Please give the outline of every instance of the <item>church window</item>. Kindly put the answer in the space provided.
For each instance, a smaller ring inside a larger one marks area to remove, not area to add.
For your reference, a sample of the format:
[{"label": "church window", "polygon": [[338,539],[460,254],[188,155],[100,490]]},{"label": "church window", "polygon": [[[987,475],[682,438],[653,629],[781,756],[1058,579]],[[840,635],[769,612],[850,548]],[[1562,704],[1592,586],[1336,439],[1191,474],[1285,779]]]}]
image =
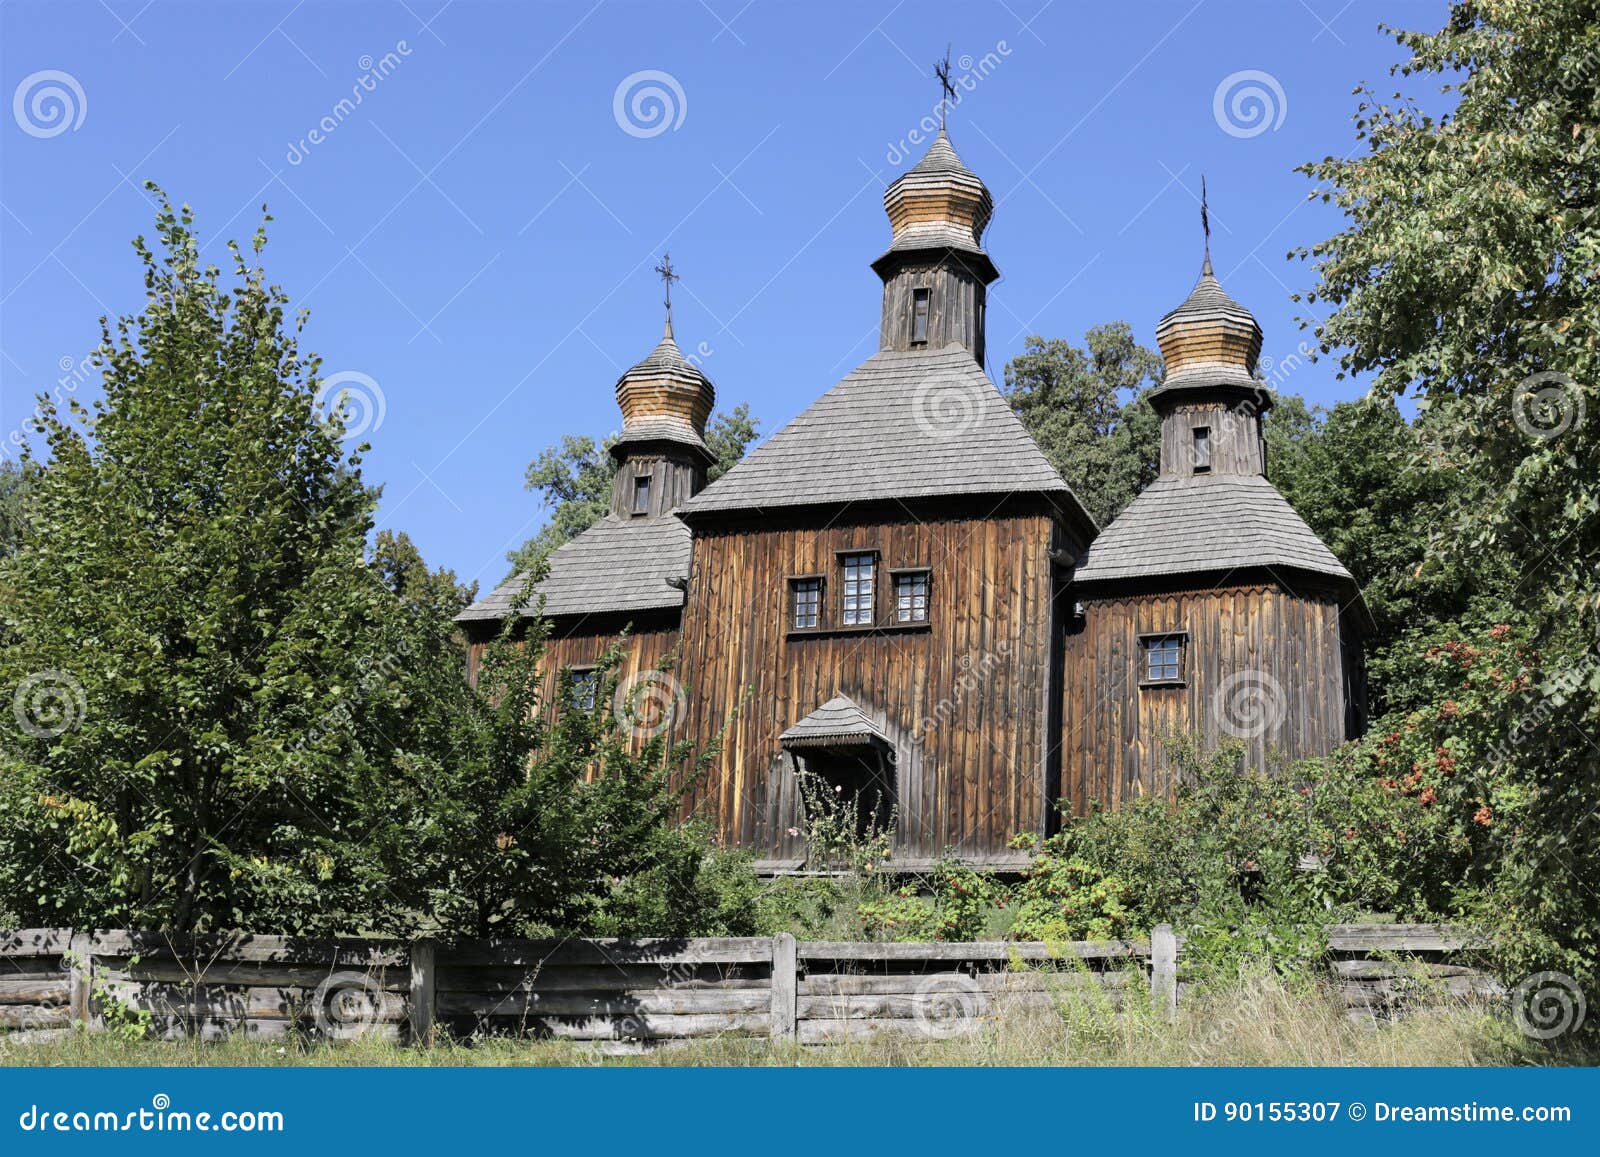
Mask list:
[{"label": "church window", "polygon": [[790,579],[791,605],[791,627],[795,630],[814,630],[820,626],[822,579],[818,577]]},{"label": "church window", "polygon": [[894,574],[895,618],[896,623],[923,623],[928,621],[929,572],[924,570],[898,572]]},{"label": "church window", "polygon": [[876,555],[872,553],[853,553],[843,555],[841,559],[843,570],[843,623],[847,626],[863,626],[872,624],[874,617],[874,583]]},{"label": "church window", "polygon": [[1140,682],[1145,685],[1178,683],[1182,681],[1185,637],[1182,633],[1142,636],[1140,640],[1143,666]]},{"label": "church window", "polygon": [[580,710],[592,710],[596,702],[598,682],[598,673],[595,667],[572,667],[567,669],[567,686],[566,703],[569,707]]},{"label": "church window", "polygon": [[1211,467],[1211,453],[1210,428],[1202,426],[1193,428],[1193,451],[1194,469],[1195,473],[1209,472]]},{"label": "church window", "polygon": [[632,513],[637,514],[645,514],[649,512],[650,502],[651,478],[647,476],[635,477],[634,484]]},{"label": "church window", "polygon": [[930,303],[930,288],[915,288],[913,292],[911,335],[911,343],[925,343],[928,339],[928,330]]}]

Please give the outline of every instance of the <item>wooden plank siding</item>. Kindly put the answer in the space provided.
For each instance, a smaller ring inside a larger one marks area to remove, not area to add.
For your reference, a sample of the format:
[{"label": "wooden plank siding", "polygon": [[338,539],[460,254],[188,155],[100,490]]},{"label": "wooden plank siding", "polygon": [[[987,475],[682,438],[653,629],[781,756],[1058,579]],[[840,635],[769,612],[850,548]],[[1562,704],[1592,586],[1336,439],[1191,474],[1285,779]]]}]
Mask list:
[{"label": "wooden plank siding", "polygon": [[[1114,809],[1140,794],[1171,789],[1171,772],[1164,739],[1176,733],[1197,733],[1209,748],[1233,738],[1224,724],[1228,695],[1257,695],[1265,725],[1257,736],[1241,725],[1247,758],[1259,768],[1273,755],[1294,760],[1328,753],[1346,738],[1345,682],[1341,665],[1347,660],[1339,601],[1333,594],[1293,593],[1273,582],[1142,594],[1074,592],[1085,614],[1066,631],[1061,686],[1063,795],[1073,813],[1082,814],[1092,801]],[[1182,686],[1140,687],[1140,635],[1187,631]],[[1248,724],[1248,714],[1231,717]]]},{"label": "wooden plank siding", "polygon": [[[680,638],[675,611],[668,615],[640,613],[636,622],[622,622],[614,616],[555,620],[539,668],[546,692],[543,705],[547,718],[553,719],[560,706],[555,692],[561,672],[566,668],[591,666],[627,632],[623,655],[617,673],[620,686],[634,676],[654,670],[675,653]],[[490,641],[480,630],[468,640],[468,677],[475,685],[484,652]]]},{"label": "wooden plank siding", "polygon": [[[697,527],[691,593],[684,614],[682,670],[688,686],[688,733],[704,742],[725,727],[724,746],[689,805],[718,826],[723,839],[777,860],[799,860],[805,853],[802,838],[796,759],[781,748],[779,734],[838,693],[846,695],[873,719],[895,748],[898,818],[895,857],[908,862],[937,858],[947,847],[974,859],[1004,858],[1008,839],[1020,830],[1041,830],[1049,808],[1053,574],[1050,553],[1064,535],[1048,512],[918,519],[903,508],[899,516],[791,527]],[[837,619],[843,584],[837,556],[850,551],[877,551],[876,609],[880,622],[893,615],[891,570],[926,567],[931,571],[928,624],[916,629],[789,631],[788,579],[822,574],[824,611]]]}]

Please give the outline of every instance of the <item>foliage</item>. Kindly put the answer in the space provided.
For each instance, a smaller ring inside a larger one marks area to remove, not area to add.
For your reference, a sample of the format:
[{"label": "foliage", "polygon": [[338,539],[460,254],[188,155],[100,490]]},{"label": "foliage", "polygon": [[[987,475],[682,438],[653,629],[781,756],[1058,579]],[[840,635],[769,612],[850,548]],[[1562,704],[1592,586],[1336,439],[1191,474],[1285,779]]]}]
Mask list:
[{"label": "foliage", "polygon": [[[1439,548],[1430,542],[1441,532],[1441,512],[1449,497],[1449,475],[1431,468],[1421,455],[1425,443],[1390,399],[1374,398],[1336,404],[1283,446],[1269,446],[1270,478],[1311,527],[1355,577],[1376,630],[1365,642],[1369,653],[1383,653],[1407,629],[1448,619],[1464,610],[1473,576],[1463,565],[1426,565]],[[1386,686],[1380,678],[1374,684],[1374,701],[1380,703]]]},{"label": "foliage", "polygon": [[1063,858],[1048,847],[1031,861],[1014,896],[1017,912],[1010,934],[1014,939],[1058,942],[1095,939],[1104,940],[1124,938],[1132,931],[1128,922],[1128,886],[1115,874],[1104,874],[1079,858]]},{"label": "foliage", "polygon": [[859,905],[857,911],[867,940],[964,942],[982,938],[992,908],[1006,906],[1005,889],[990,875],[977,871],[948,852],[924,879],[871,897]]},{"label": "foliage", "polygon": [[382,757],[384,717],[399,705],[398,690],[386,682],[319,734],[328,702],[342,700],[390,629],[392,596],[370,573],[362,553],[374,496],[358,479],[359,450],[346,456],[338,417],[324,422],[317,411],[317,359],[302,357],[284,323],[285,296],[232,245],[234,288],[223,289],[216,268],[202,267],[192,216],[161,199],[158,252],[136,240],[149,298],[143,315],[101,324],[105,398],[90,411],[41,396],[37,427],[50,444],[51,465],[37,475],[19,548],[0,571],[6,644],[0,651],[2,682],[31,705],[11,718],[0,785],[8,820],[0,832],[0,904],[39,922],[172,927],[233,924],[267,906],[309,921],[317,911],[358,910],[372,882],[340,874],[329,848],[344,841],[351,768]]},{"label": "foliage", "polygon": [[1061,339],[1027,338],[1024,352],[1008,362],[1004,370],[1005,396],[1046,456],[1101,526],[1109,522],[1156,476],[1159,464],[1159,420],[1141,395],[1160,380],[1160,356],[1137,343],[1127,322],[1117,321],[1089,329],[1083,349]]},{"label": "foliage", "polygon": [[[614,437],[597,444],[590,437],[566,435],[557,445],[545,448],[527,469],[525,488],[541,495],[543,506],[550,511],[550,519],[538,533],[508,555],[514,575],[531,569],[561,545],[577,536],[608,514],[617,464],[610,452]],[[706,428],[705,441],[717,460],[707,470],[707,481],[715,481],[741,459],[757,434],[758,420],[750,416],[748,405],[741,403],[730,411],[714,413]]]},{"label": "foliage", "polygon": [[40,467],[36,463],[26,460],[19,464],[8,458],[0,462],[0,558],[10,555],[23,535],[26,496]]},{"label": "foliage", "polygon": [[[1440,801],[1468,789],[1516,812],[1518,822],[1443,840],[1441,852],[1464,840],[1484,846],[1472,869],[1488,903],[1531,949],[1525,959],[1593,976],[1600,899],[1588,884],[1600,862],[1600,764],[1589,738],[1600,721],[1600,668],[1592,660],[1600,633],[1600,278],[1600,25],[1593,0],[1457,0],[1442,31],[1395,33],[1410,57],[1396,69],[1401,77],[1444,77],[1451,110],[1437,117],[1398,93],[1391,102],[1364,88],[1354,124],[1366,151],[1306,166],[1322,197],[1343,209],[1349,221],[1341,233],[1303,252],[1320,275],[1315,295],[1334,308],[1317,335],[1345,372],[1373,373],[1380,394],[1414,393],[1424,409],[1428,467],[1444,476],[1427,565],[1469,569],[1519,645],[1531,680],[1526,688],[1496,690],[1479,675],[1464,673],[1462,687],[1439,686],[1436,647],[1486,645],[1468,626],[1402,644],[1386,666],[1416,676],[1411,702],[1460,768],[1448,784],[1424,777]],[[1484,737],[1463,736],[1466,721],[1437,713],[1470,690],[1490,696],[1477,726],[1518,741],[1490,756]],[[1508,671],[1515,656],[1497,655],[1491,664]],[[1392,718],[1378,727],[1408,735]],[[1406,753],[1433,768],[1421,750]]]}]

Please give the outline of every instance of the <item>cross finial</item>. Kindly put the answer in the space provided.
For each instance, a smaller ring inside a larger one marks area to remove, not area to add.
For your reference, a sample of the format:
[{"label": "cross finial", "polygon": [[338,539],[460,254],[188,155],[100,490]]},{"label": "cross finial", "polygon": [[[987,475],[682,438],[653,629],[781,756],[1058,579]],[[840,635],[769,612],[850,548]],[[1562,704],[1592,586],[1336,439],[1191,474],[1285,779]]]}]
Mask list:
[{"label": "cross finial", "polygon": [[956,92],[950,78],[951,69],[950,52],[950,47],[947,42],[947,51],[942,61],[936,62],[934,70],[936,78],[940,81],[942,92],[940,106],[941,130],[944,130],[947,111],[950,105],[956,103]]},{"label": "cross finial", "polygon": [[1203,272],[1207,273],[1211,272],[1211,263],[1209,251],[1209,243],[1210,231],[1206,184],[1204,174],[1202,177],[1201,217],[1204,240],[1204,259]]},{"label": "cross finial", "polygon": [[675,271],[670,260],[670,254],[664,252],[661,263],[656,266],[654,271],[663,279],[665,294],[664,304],[666,311],[666,318],[669,328],[671,323],[671,302],[670,297],[671,283],[682,278]]}]

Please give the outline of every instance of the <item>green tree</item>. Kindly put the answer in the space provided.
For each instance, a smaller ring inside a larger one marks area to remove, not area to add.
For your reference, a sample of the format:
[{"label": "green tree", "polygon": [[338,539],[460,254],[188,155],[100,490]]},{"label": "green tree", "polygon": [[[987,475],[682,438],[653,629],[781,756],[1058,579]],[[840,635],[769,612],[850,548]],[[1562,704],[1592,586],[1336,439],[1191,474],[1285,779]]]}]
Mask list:
[{"label": "green tree", "polygon": [[[1386,651],[1405,631],[1435,624],[1460,614],[1467,605],[1470,575],[1457,566],[1427,566],[1442,509],[1448,498],[1448,477],[1419,459],[1420,438],[1390,399],[1371,399],[1341,403],[1316,415],[1290,437],[1276,444],[1270,432],[1268,457],[1271,480],[1356,579],[1377,631],[1366,641],[1369,653]],[[1374,685],[1375,704],[1381,706],[1382,686]],[[1267,428],[1282,437],[1274,416]]]},{"label": "green tree", "polygon": [[12,553],[21,537],[25,520],[24,503],[27,492],[39,468],[36,464],[29,461],[18,463],[7,459],[0,463],[0,559]]},{"label": "green tree", "polygon": [[38,425],[50,448],[50,467],[37,475],[17,552],[0,565],[0,681],[19,709],[4,714],[6,759],[0,766],[0,904],[27,921],[192,928],[240,923],[294,929],[348,921],[378,904],[383,881],[362,873],[349,828],[352,779],[387,763],[405,707],[406,617],[363,556],[375,497],[359,477],[360,449],[347,453],[340,420],[319,413],[317,358],[302,356],[284,316],[288,301],[257,264],[266,240],[262,224],[249,255],[232,245],[233,285],[201,261],[193,217],[161,197],[155,249],[136,240],[148,296],[143,315],[102,322],[103,399],[91,409],[41,398]]},{"label": "green tree", "polygon": [[[1488,868],[1473,874],[1476,893],[1529,936],[1528,966],[1544,961],[1595,980],[1600,904],[1590,883],[1600,869],[1600,765],[1592,740],[1600,719],[1600,455],[1600,280],[1594,274],[1600,253],[1600,9],[1592,0],[1457,0],[1439,32],[1394,32],[1409,56],[1395,71],[1402,77],[1443,78],[1452,109],[1435,117],[1399,93],[1391,100],[1363,88],[1354,123],[1366,150],[1306,166],[1322,197],[1346,212],[1346,228],[1300,254],[1316,264],[1318,297],[1333,310],[1317,332],[1325,351],[1337,350],[1342,371],[1372,373],[1380,394],[1415,393],[1424,409],[1425,466],[1440,473],[1448,501],[1439,510],[1426,565],[1469,568],[1503,626],[1520,640],[1531,684],[1477,705],[1493,717],[1472,724],[1516,740],[1506,745],[1474,743],[1457,775],[1488,777],[1521,801],[1515,826],[1492,843]],[[1426,671],[1421,638],[1407,655],[1392,655],[1394,670]],[[1444,747],[1464,724],[1448,711],[1433,729]],[[1416,700],[1448,692],[1415,673]],[[1376,725],[1404,736],[1403,718]]]},{"label": "green tree", "polygon": [[[567,541],[573,539],[604,517],[610,508],[613,481],[617,467],[610,451],[612,439],[598,444],[587,436],[564,435],[557,445],[545,448],[527,469],[525,488],[541,495],[542,505],[551,512],[548,521],[537,534],[508,554],[512,575],[527,571]],[[708,481],[714,481],[740,460],[757,435],[758,420],[750,416],[748,404],[741,403],[730,411],[713,414],[706,431],[706,443],[717,459],[707,471]]]},{"label": "green tree", "polygon": [[1007,363],[1004,372],[1006,398],[1048,458],[1100,525],[1108,524],[1159,472],[1160,422],[1141,395],[1161,379],[1160,356],[1137,343],[1128,324],[1120,321],[1090,328],[1081,348],[1061,339],[1028,336],[1024,352]]}]

